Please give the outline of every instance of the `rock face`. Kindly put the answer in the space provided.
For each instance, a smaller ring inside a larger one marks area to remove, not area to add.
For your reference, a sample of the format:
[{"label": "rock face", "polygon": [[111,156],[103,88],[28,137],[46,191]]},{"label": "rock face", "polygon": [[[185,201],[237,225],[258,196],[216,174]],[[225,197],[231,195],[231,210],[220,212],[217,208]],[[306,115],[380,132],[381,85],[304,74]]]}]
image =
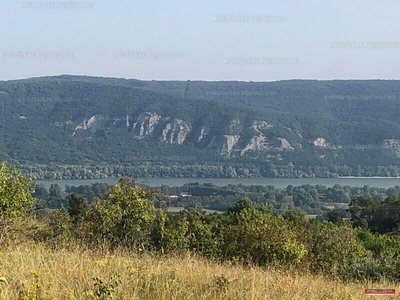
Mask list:
[{"label": "rock face", "polygon": [[75,135],[78,130],[89,130],[93,133],[95,133],[98,131],[104,131],[106,128],[106,122],[105,118],[101,115],[97,115],[93,116],[88,119],[86,119],[75,128],[75,132],[72,134]]},{"label": "rock face", "polygon": [[230,155],[234,146],[236,145],[239,139],[239,136],[237,135],[223,135],[223,137],[220,149],[219,149],[221,154],[224,155]]},{"label": "rock face", "polygon": [[173,144],[178,144],[180,145],[184,143],[188,134],[190,133],[191,129],[189,125],[182,120],[178,119],[176,119],[171,123],[167,123],[162,131],[162,134],[160,138],[162,141]]},{"label": "rock face", "polygon": [[260,130],[266,130],[273,127],[273,125],[268,123],[269,122],[263,121],[254,121],[252,127],[252,128],[258,132],[260,132]]},{"label": "rock face", "polygon": [[384,140],[383,147],[384,149],[388,149],[393,151],[397,157],[400,157],[400,140],[390,139],[386,139],[388,140]]},{"label": "rock face", "polygon": [[[171,144],[183,145],[186,142],[210,149],[214,149],[220,154],[226,156],[230,156],[234,153],[242,155],[249,151],[290,150],[294,149],[286,138],[275,138],[268,140],[265,133],[274,126],[265,121],[254,121],[250,127],[256,134],[249,140],[243,140],[241,144],[246,146],[239,147],[243,125],[238,119],[233,119],[228,126],[227,131],[235,134],[228,134],[225,132],[210,134],[206,124],[196,125],[190,124],[181,119],[166,117],[150,112],[143,112],[133,116],[128,115],[118,118],[112,118],[101,115],[96,115],[85,119],[75,127],[73,135],[80,131],[85,131],[93,134],[99,131],[107,131],[112,126],[118,125],[117,127],[126,129],[137,138],[149,138]],[[206,144],[202,144],[204,140]]]},{"label": "rock face", "polygon": [[286,150],[294,150],[290,143],[284,138],[279,137],[268,140],[264,132],[271,128],[275,127],[274,126],[265,121],[254,121],[252,125],[252,129],[258,134],[253,136],[248,144],[241,150],[240,154],[243,155],[249,151],[261,151],[272,150],[276,151],[277,150],[281,151]]},{"label": "rock face", "polygon": [[257,135],[252,137],[250,141],[245,147],[245,148],[241,150],[240,155],[244,155],[246,152],[251,150],[254,151],[260,151],[268,149],[268,146],[267,139],[262,131],[262,130],[266,130],[274,126],[270,124],[265,121],[254,121],[252,125],[252,129],[257,133]]},{"label": "rock face", "polygon": [[197,143],[201,142],[205,136],[205,128],[201,128],[197,138]]},{"label": "rock face", "polygon": [[239,140],[240,136],[236,135],[224,135],[220,136],[213,136],[211,141],[208,145],[207,148],[215,149],[218,150],[221,155],[230,156],[232,152],[233,149]]},{"label": "rock face", "polygon": [[155,113],[146,112],[139,114],[132,126],[131,132],[136,136],[142,138],[147,136],[156,139],[172,144],[178,144],[180,145],[184,143],[188,134],[191,132],[191,127],[187,123],[180,119],[173,119],[171,122],[171,119],[167,117],[165,118]]},{"label": "rock face", "polygon": [[128,128],[130,127],[129,116],[128,114],[126,117],[126,121],[125,125],[126,123],[125,127]]},{"label": "rock face", "polygon": [[328,143],[324,138],[320,137],[318,138],[313,141],[313,145],[317,147],[327,147],[328,145]]},{"label": "rock face", "polygon": [[240,155],[244,155],[247,151],[252,150],[259,151],[268,149],[268,144],[264,135],[258,135],[260,136],[255,136],[251,139],[250,143],[247,144],[243,150],[242,149]]},{"label": "rock face", "polygon": [[132,129],[132,133],[139,136],[144,136],[152,134],[156,126],[161,118],[162,117],[158,115],[153,113],[143,113],[138,116],[137,120],[133,124]]},{"label": "rock face", "polygon": [[294,150],[294,149],[291,145],[287,140],[286,138],[278,138],[278,139],[280,142],[281,143],[279,149],[282,150]]}]

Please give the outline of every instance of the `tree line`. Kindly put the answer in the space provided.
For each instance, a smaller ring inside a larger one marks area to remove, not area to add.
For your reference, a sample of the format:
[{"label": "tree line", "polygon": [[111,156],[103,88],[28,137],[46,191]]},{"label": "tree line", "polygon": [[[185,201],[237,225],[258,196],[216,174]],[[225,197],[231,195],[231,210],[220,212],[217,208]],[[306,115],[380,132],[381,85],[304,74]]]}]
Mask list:
[{"label": "tree line", "polygon": [[112,164],[104,165],[47,165],[21,164],[21,169],[28,174],[33,174],[36,179],[41,180],[68,179],[97,179],[111,177],[126,177],[147,178],[156,177],[161,178],[165,177],[184,178],[256,178],[260,177],[271,178],[334,178],[340,176],[362,176],[369,177],[373,176],[390,177],[398,177],[400,174],[400,169],[397,165],[375,166],[346,165],[340,166],[302,166],[301,163],[276,165],[269,163],[260,163],[256,165],[251,164],[247,161],[240,162],[218,161],[211,163],[205,163],[199,164],[199,161],[188,161],[182,164],[183,157],[176,161],[167,160],[151,161],[139,161],[135,163],[122,163],[116,162]]},{"label": "tree line", "polygon": [[[342,186],[337,184],[332,187],[328,187],[320,185],[306,185],[296,186],[290,185],[285,188],[277,188],[273,186],[233,184],[225,186],[217,186],[211,183],[190,183],[179,187],[163,185],[154,189],[162,191],[153,201],[156,207],[166,210],[171,207],[179,207],[203,209],[208,209],[227,212],[239,199],[246,197],[256,203],[269,203],[275,212],[283,212],[294,208],[309,214],[323,215],[333,208],[344,218],[349,218],[350,214],[346,209],[352,197],[374,198],[381,201],[392,195],[400,194],[400,185],[387,189],[367,186],[359,187]],[[64,196],[61,192],[61,188],[56,184],[52,184],[48,191],[43,184],[36,185],[34,195],[41,202],[47,202],[47,208],[59,208],[67,206],[67,194],[76,193],[92,202],[94,196],[103,197],[109,190],[111,186],[105,183],[95,183],[89,185],[71,186],[66,184]],[[182,192],[188,193],[191,197],[181,197]]]}]

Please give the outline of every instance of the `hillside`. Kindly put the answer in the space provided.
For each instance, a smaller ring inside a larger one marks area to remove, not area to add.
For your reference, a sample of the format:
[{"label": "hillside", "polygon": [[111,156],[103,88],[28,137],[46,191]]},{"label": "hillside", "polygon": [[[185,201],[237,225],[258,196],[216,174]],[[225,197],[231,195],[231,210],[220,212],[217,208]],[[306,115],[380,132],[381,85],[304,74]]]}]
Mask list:
[{"label": "hillside", "polygon": [[[266,176],[270,177],[360,175],[369,176],[398,176],[400,158],[400,85],[398,81],[369,80],[361,81],[319,81],[299,80],[275,82],[208,82],[194,81],[178,82],[148,81],[63,75],[56,77],[48,77],[0,82],[0,159],[15,160],[37,173],[48,171],[43,177],[62,169],[56,176],[74,178],[91,176],[95,165],[103,167],[118,166],[118,170],[103,171],[110,176],[119,174],[126,175],[224,177]],[[76,169],[78,165],[93,170],[89,172]]]}]

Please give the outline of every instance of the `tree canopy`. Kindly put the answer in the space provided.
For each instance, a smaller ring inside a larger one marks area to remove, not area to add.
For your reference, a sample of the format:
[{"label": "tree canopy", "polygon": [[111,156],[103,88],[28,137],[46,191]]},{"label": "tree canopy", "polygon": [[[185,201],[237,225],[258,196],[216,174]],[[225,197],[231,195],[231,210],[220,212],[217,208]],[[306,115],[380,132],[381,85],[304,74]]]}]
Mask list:
[{"label": "tree canopy", "polygon": [[16,168],[16,166],[9,166],[4,162],[0,162],[0,212],[3,217],[10,218],[15,217],[26,210],[28,206],[35,203],[35,199],[32,195],[33,189],[32,179],[22,174],[21,171]]}]

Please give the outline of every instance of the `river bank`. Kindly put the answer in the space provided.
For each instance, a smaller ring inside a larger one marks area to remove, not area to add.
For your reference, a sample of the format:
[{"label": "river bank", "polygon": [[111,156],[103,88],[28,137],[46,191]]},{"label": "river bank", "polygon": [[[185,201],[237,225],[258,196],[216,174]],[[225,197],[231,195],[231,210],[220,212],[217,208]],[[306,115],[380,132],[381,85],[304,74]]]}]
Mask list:
[{"label": "river bank", "polygon": [[[211,183],[218,186],[225,186],[230,184],[235,185],[243,184],[244,185],[261,185],[265,186],[270,185],[280,188],[285,188],[289,185],[297,186],[306,185],[321,185],[331,187],[337,184],[344,186],[362,187],[366,185],[373,187],[384,188],[390,188],[400,184],[400,178],[395,177],[391,178],[387,177],[338,177],[336,178],[136,178],[136,182],[148,185],[152,187],[160,187],[161,185],[174,186],[182,186],[186,184],[198,182],[199,183]],[[61,188],[65,188],[65,185],[77,186],[82,185],[88,185],[99,182],[101,183],[114,184],[118,182],[119,178],[117,177],[110,177],[112,178],[94,179],[60,180],[36,180],[36,183],[43,183],[47,188],[54,183],[60,184]]]}]

